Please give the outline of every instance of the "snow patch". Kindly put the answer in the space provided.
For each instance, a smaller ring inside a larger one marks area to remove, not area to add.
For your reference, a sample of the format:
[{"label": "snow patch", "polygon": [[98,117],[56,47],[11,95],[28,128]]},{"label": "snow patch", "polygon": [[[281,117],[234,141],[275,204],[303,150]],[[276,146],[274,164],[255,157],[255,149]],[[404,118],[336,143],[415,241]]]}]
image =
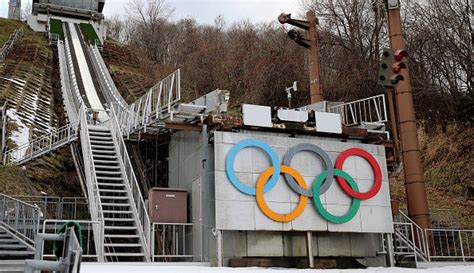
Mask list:
[{"label": "snow patch", "polygon": [[163,272],[176,273],[189,273],[193,272],[206,273],[287,273],[375,273],[380,273],[384,272],[393,273],[419,273],[445,273],[449,272],[462,273],[470,273],[474,272],[474,266],[452,266],[423,269],[395,268],[385,268],[349,269],[345,270],[335,269],[324,270],[320,269],[305,269],[259,268],[226,268],[191,266],[171,266],[156,264],[123,264],[117,265],[90,263],[83,263],[81,266],[81,273],[128,273],[132,272],[149,273]]},{"label": "snow patch", "polygon": [[[7,110],[7,117],[17,125],[17,131],[12,132],[12,136],[11,134],[10,139],[12,141],[19,147],[23,145],[28,143],[30,139],[30,131],[28,127],[22,122],[16,110],[12,109],[8,109],[10,110]],[[17,153],[13,153],[12,156],[14,160],[18,160],[24,157],[27,150],[26,149],[22,149]]]}]

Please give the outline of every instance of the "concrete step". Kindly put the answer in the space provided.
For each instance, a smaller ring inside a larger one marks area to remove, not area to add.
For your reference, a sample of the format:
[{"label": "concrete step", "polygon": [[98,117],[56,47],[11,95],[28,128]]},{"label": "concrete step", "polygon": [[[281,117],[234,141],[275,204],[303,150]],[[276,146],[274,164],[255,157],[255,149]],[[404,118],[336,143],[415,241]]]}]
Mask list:
[{"label": "concrete step", "polygon": [[15,244],[4,244],[0,245],[0,250],[5,250],[9,249],[16,250],[20,250],[25,249],[26,251],[27,247],[25,245]]}]

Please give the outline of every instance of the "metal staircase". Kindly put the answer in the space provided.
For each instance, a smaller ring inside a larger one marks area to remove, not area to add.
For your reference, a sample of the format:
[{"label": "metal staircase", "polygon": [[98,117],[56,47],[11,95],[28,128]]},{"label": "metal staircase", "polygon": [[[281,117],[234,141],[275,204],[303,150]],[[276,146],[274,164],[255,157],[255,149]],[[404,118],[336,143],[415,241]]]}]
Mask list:
[{"label": "metal staircase", "polygon": [[104,219],[104,237],[106,240],[104,244],[105,250],[104,256],[107,261],[112,257],[139,257],[144,260],[145,253],[136,216],[132,207],[130,195],[125,182],[126,177],[124,177],[120,160],[118,156],[110,130],[106,127],[89,125],[89,133],[95,170]]},{"label": "metal staircase", "polygon": [[91,118],[93,111],[82,108],[81,113],[81,140],[86,176],[86,182],[88,193],[92,220],[102,222],[102,230],[96,230],[94,235],[100,242],[99,248],[103,248],[101,257],[105,261],[149,261],[148,237],[150,225],[144,202],[128,158],[128,154],[124,154],[125,145],[122,138],[117,138],[116,130],[117,126],[116,121],[112,118],[105,122],[99,123]]},{"label": "metal staircase", "polygon": [[58,129],[54,129],[49,133],[45,134],[25,144],[13,149],[8,150],[4,155],[3,162],[6,165],[13,165],[11,164],[19,165],[24,164],[43,155],[58,149],[68,144],[69,144],[77,139],[77,124],[69,124]]},{"label": "metal staircase", "polygon": [[34,255],[34,250],[31,245],[26,243],[13,233],[6,228],[0,224],[0,260],[11,260],[13,259],[18,260],[22,260],[30,258]]}]

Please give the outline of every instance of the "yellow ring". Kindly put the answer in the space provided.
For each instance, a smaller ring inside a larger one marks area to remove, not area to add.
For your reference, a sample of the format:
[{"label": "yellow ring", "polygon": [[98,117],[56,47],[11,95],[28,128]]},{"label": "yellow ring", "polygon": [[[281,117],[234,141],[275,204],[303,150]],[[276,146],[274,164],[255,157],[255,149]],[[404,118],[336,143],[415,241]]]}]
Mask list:
[{"label": "yellow ring", "polygon": [[[274,167],[270,167],[261,174],[258,179],[256,185],[256,198],[258,206],[263,213],[268,217],[274,221],[287,223],[295,219],[302,214],[307,204],[308,200],[306,196],[301,195],[297,207],[293,211],[288,214],[280,214],[273,211],[269,208],[263,196],[264,192],[264,187],[270,177],[273,173]],[[287,174],[291,175],[302,188],[304,189],[308,188],[302,176],[294,169],[285,165],[281,165],[281,173]]]}]

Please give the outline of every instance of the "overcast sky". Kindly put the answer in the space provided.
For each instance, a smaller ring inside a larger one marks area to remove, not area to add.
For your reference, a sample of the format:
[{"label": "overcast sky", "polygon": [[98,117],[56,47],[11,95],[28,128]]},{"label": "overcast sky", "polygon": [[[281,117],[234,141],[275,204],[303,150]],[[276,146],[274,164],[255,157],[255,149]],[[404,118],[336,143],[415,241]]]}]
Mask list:
[{"label": "overcast sky", "polygon": [[[300,0],[167,0],[167,3],[175,9],[173,16],[174,20],[190,17],[195,18],[199,23],[212,24],[217,16],[223,15],[226,22],[230,23],[244,19],[248,19],[253,22],[268,22],[274,20],[282,12],[288,12],[296,14],[299,10],[298,8]],[[104,13],[106,17],[118,14],[126,14],[126,8],[128,0],[106,0]],[[0,17],[7,17],[7,6],[8,0],[0,0]],[[25,7],[27,2],[32,2],[23,0],[21,4]]]}]

